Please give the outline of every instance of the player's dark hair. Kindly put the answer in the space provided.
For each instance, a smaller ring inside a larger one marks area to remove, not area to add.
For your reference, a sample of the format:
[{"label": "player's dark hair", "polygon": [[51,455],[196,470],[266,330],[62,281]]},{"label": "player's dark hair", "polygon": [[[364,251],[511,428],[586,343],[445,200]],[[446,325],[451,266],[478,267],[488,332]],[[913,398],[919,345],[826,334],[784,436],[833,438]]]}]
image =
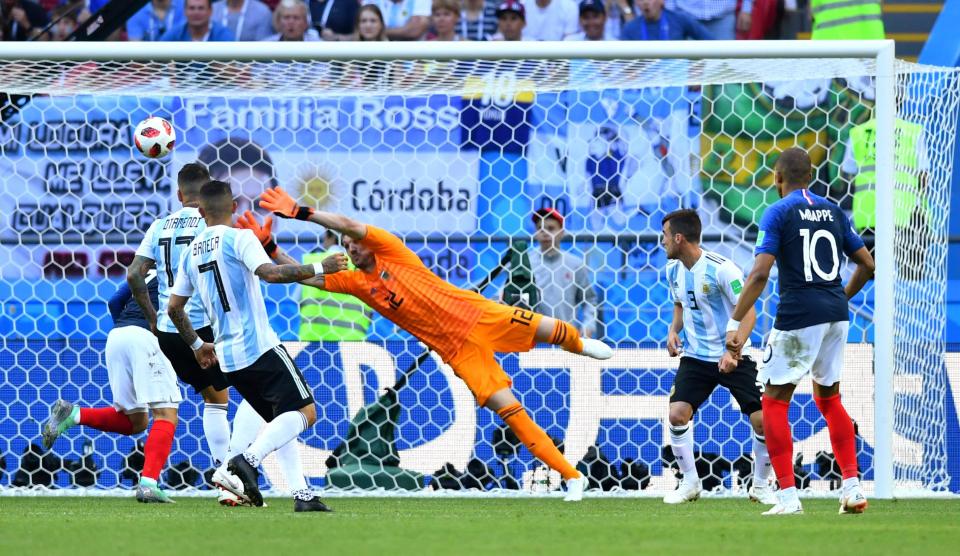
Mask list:
[{"label": "player's dark hair", "polygon": [[227,182],[216,180],[211,180],[204,184],[200,190],[200,205],[207,214],[218,217],[233,213],[233,196],[231,188]]},{"label": "player's dark hair", "polygon": [[203,147],[197,159],[207,166],[211,177],[215,179],[224,180],[228,178],[232,169],[247,169],[264,174],[269,177],[271,187],[276,187],[278,183],[274,174],[274,166],[270,157],[264,148],[250,139],[237,137],[229,137]]},{"label": "player's dark hair", "polygon": [[796,147],[792,147],[783,151],[778,158],[775,164],[775,169],[783,175],[785,182],[789,185],[795,185],[806,186],[811,178],[812,174],[812,164],[808,153],[803,149]]},{"label": "player's dark hair", "polygon": [[206,167],[202,163],[193,162],[184,165],[178,173],[177,177],[178,187],[181,193],[186,197],[194,198],[198,195],[202,186],[210,181],[210,175]]},{"label": "player's dark hair", "polygon": [[702,225],[699,215],[695,209],[680,209],[672,212],[663,217],[661,226],[665,226],[667,222],[670,222],[671,232],[683,235],[686,240],[693,243],[699,243],[701,239]]}]

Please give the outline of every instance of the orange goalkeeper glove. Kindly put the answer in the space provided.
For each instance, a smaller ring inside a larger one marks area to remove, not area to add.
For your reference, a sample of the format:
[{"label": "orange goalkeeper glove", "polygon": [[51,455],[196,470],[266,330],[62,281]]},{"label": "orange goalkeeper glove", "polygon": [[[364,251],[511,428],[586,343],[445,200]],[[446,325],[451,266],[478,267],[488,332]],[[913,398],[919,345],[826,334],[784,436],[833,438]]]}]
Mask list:
[{"label": "orange goalkeeper glove", "polygon": [[252,211],[246,211],[236,219],[236,228],[241,229],[247,229],[251,230],[260,242],[269,257],[273,257],[278,249],[278,247],[272,236],[272,228],[273,220],[271,216],[266,217],[262,226],[258,222]]},{"label": "orange goalkeeper glove", "polygon": [[273,212],[278,215],[285,218],[294,218],[300,220],[308,220],[314,212],[313,208],[302,206],[298,206],[295,200],[281,188],[278,186],[264,191],[260,198],[260,207]]}]

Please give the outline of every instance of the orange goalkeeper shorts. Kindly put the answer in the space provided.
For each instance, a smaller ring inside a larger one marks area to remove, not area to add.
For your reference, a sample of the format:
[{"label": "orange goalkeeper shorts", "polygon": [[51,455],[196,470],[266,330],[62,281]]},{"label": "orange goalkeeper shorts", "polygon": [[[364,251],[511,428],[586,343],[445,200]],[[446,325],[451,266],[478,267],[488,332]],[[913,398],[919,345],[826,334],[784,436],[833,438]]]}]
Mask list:
[{"label": "orange goalkeeper shorts", "polygon": [[473,394],[479,406],[484,406],[491,395],[498,391],[511,386],[513,382],[496,360],[495,353],[527,352],[534,347],[536,330],[540,323],[542,315],[522,309],[490,302],[454,357],[448,362],[456,375],[464,381]]}]

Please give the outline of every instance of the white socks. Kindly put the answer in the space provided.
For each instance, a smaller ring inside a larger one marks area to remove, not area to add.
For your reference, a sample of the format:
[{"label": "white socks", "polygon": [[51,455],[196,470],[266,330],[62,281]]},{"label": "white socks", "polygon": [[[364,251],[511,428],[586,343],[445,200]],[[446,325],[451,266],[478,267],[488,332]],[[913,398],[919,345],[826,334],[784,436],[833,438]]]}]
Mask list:
[{"label": "white socks", "polygon": [[698,483],[700,479],[697,472],[693,449],[694,445],[692,427],[692,422],[682,426],[670,426],[670,441],[672,450],[683,476],[683,482],[688,484],[696,482]]},{"label": "white socks", "polygon": [[267,425],[253,443],[244,451],[243,455],[252,466],[256,467],[267,455],[293,440],[307,428],[307,419],[300,411],[288,411],[278,416]]},{"label": "white socks", "polygon": [[202,416],[204,435],[216,467],[220,465],[226,460],[230,438],[230,428],[227,416],[228,404],[204,403]]},{"label": "white socks", "polygon": [[244,452],[253,442],[257,437],[258,433],[265,423],[263,419],[245,399],[239,406],[233,421],[233,429],[229,444],[228,452],[224,461],[228,461],[235,456]]},{"label": "white socks", "polygon": [[276,450],[277,462],[285,479],[287,480],[290,491],[296,495],[303,491],[309,492],[309,488],[304,477],[302,463],[299,448],[299,441],[295,438]]},{"label": "white socks", "polygon": [[[226,460],[243,453],[257,440],[267,435],[275,423],[284,418],[295,423],[302,422],[303,426],[291,437],[292,439],[275,449],[278,464],[288,484],[290,490],[296,494],[303,492],[309,493],[309,488],[304,477],[298,442],[296,436],[305,429],[305,422],[299,412],[289,412],[280,416],[265,428],[266,422],[245,399],[239,406],[233,422],[233,431]],[[255,452],[257,464],[273,450],[269,450],[259,455],[264,446],[259,446]],[[308,494],[305,499],[309,498],[313,494]]]},{"label": "white socks", "polygon": [[766,446],[764,437],[754,432],[753,439],[754,465],[754,485],[767,486],[769,482],[769,478],[772,467],[768,451]]}]

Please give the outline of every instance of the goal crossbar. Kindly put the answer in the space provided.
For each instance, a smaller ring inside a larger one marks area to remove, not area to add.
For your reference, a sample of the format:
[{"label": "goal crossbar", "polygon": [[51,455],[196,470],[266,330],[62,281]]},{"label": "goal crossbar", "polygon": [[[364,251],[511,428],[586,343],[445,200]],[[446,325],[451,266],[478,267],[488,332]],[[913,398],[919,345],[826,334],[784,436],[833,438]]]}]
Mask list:
[{"label": "goal crossbar", "polygon": [[399,60],[515,59],[588,59],[646,58],[697,59],[744,58],[875,58],[885,51],[893,51],[895,41],[889,40],[864,41],[616,41],[602,42],[526,42],[521,45],[511,42],[492,42],[479,44],[451,42],[441,46],[431,42],[391,43],[387,51],[378,43],[350,42],[327,43],[243,42],[214,42],[192,43],[187,47],[173,42],[168,49],[158,50],[154,43],[144,42],[124,43],[121,48],[115,43],[100,42],[42,43],[0,43],[0,59],[82,61],[214,61],[218,60],[255,61]]}]

